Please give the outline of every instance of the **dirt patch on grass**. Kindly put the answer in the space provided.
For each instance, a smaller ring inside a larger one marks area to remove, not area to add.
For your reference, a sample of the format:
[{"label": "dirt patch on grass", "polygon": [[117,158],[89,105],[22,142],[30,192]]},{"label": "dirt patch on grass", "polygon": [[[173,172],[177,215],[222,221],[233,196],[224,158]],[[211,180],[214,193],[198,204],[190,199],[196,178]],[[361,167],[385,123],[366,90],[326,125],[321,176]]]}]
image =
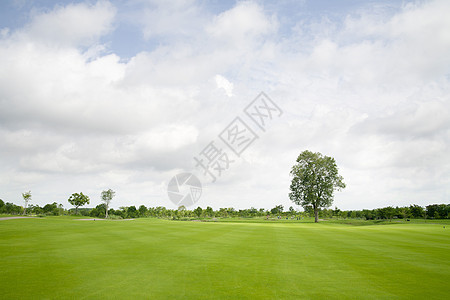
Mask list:
[{"label": "dirt patch on grass", "polygon": [[2,217],[1,216],[0,221],[2,220],[17,219],[25,219],[23,218],[27,219],[32,218],[36,218],[34,217],[22,217],[18,216],[16,217]]}]

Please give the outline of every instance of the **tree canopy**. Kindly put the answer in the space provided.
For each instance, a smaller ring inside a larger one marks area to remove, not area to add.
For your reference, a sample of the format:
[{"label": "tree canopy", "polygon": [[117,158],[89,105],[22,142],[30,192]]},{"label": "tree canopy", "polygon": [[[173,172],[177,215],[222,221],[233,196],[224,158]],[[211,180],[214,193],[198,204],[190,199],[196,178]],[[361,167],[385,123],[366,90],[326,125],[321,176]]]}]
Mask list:
[{"label": "tree canopy", "polygon": [[83,194],[84,193],[75,193],[73,194],[72,194],[68,200],[68,201],[71,205],[75,206],[76,210],[76,215],[78,212],[78,207],[90,203],[90,200],[88,196]]},{"label": "tree canopy", "polygon": [[293,178],[291,183],[289,197],[293,202],[306,208],[312,205],[315,217],[315,222],[318,222],[318,214],[319,208],[331,206],[334,198],[334,191],[342,189],[346,186],[343,181],[343,177],[338,174],[338,169],[336,164],[334,158],[322,155],[321,153],[316,153],[306,150],[301,153],[298,157],[295,164],[292,168],[290,174]]}]

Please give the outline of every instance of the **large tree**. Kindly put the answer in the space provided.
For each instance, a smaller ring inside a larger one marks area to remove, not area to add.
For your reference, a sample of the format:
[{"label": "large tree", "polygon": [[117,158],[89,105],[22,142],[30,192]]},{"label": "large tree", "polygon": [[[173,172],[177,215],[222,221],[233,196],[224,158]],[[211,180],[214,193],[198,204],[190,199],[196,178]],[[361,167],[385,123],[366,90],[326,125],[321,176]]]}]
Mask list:
[{"label": "large tree", "polygon": [[115,192],[111,189],[106,190],[102,191],[101,196],[102,201],[104,202],[106,207],[106,211],[105,218],[108,218],[108,213],[109,205],[112,199],[115,195]]},{"label": "large tree", "polygon": [[90,200],[88,196],[83,194],[84,193],[73,193],[68,200],[68,202],[76,208],[75,214],[78,214],[78,207],[90,203]]},{"label": "large tree", "polygon": [[28,205],[28,203],[31,199],[32,195],[31,196],[31,191],[27,191],[29,192],[22,193],[23,198],[25,203],[24,208],[24,213],[23,211],[24,216],[26,214],[26,210]]},{"label": "large tree", "polygon": [[320,208],[328,207],[332,205],[335,190],[339,190],[345,188],[345,184],[343,181],[343,177],[338,174],[338,169],[336,164],[334,158],[322,155],[321,153],[316,153],[306,150],[301,153],[298,157],[295,164],[292,168],[290,173],[293,178],[291,183],[289,197],[293,202],[305,208],[312,206],[315,217],[315,222],[318,222],[318,212]]}]

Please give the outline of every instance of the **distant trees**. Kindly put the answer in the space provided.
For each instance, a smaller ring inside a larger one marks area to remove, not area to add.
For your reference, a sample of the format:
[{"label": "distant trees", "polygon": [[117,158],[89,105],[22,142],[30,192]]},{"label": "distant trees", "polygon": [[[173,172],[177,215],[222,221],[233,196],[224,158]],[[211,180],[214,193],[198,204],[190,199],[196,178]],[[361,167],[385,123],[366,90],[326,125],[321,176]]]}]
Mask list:
[{"label": "distant trees", "polygon": [[132,218],[137,218],[139,217],[139,213],[135,206],[131,206],[127,208],[127,217]]},{"label": "distant trees", "polygon": [[278,205],[276,206],[270,210],[271,214],[276,215],[277,215],[282,213],[284,209],[283,205]]},{"label": "distant trees", "polygon": [[199,217],[202,215],[202,211],[203,211],[201,207],[198,207],[193,211],[196,216]]},{"label": "distant trees", "polygon": [[22,214],[23,212],[23,208],[20,206],[16,205],[12,203],[6,202],[6,203],[2,200],[0,200],[0,213],[3,214],[8,214],[15,215]]},{"label": "distant trees", "polygon": [[[296,211],[292,206],[285,211],[283,205],[277,205],[273,208],[269,210],[262,208],[258,209],[254,207],[236,210],[232,207],[215,210],[209,206],[204,209],[200,207],[190,210],[183,206],[181,206],[176,209],[168,209],[162,206],[154,207],[147,207],[141,204],[138,209],[134,206],[124,206],[116,210],[112,208],[107,209],[106,203],[102,203],[93,208],[81,208],[84,204],[89,204],[89,197],[81,193],[79,194],[75,193],[67,200],[75,207],[65,211],[62,205],[55,202],[47,204],[42,207],[35,204],[31,204],[27,205],[27,214],[40,215],[46,215],[79,214],[98,218],[108,216],[114,218],[135,218],[152,217],[159,218],[180,219],[185,220],[195,218],[233,218],[237,217],[244,218],[271,217],[285,218],[314,217],[316,218],[316,214],[312,205],[305,205],[302,212]],[[450,216],[450,204],[434,204],[424,207],[415,204],[403,207],[394,207],[390,206],[374,209],[352,210],[346,211],[335,207],[334,209],[318,208],[318,217],[327,219],[336,218],[345,219],[350,218],[354,219],[379,220],[387,219],[388,220],[398,219],[409,220],[409,218],[448,219]],[[25,210],[24,207],[13,204],[0,199],[0,214],[10,214],[14,215],[23,214]]]},{"label": "distant trees", "polygon": [[59,208],[57,203],[55,202],[51,203],[53,204],[46,204],[42,209],[43,213],[48,215],[52,215],[56,216],[60,214],[60,208]]},{"label": "distant trees", "polygon": [[108,213],[109,205],[112,199],[115,195],[115,192],[111,189],[106,190],[102,191],[101,195],[101,199],[104,203],[105,205],[105,218],[108,218]]},{"label": "distant trees", "polygon": [[90,203],[90,200],[88,196],[83,194],[84,193],[75,193],[73,194],[72,194],[68,200],[68,201],[71,205],[75,206],[76,210],[75,209],[75,214],[78,214],[78,207],[83,206]]},{"label": "distant trees", "polygon": [[228,212],[227,208],[220,208],[218,212],[217,213],[218,216],[223,218],[228,217]]},{"label": "distant trees", "polygon": [[148,209],[144,206],[146,205],[141,205],[138,210],[139,212],[139,216],[142,217],[146,217],[148,213]]},{"label": "distant trees", "polygon": [[89,216],[94,217],[101,218],[105,218],[106,214],[106,207],[105,203],[103,203],[98,205],[89,212]]},{"label": "distant trees", "polygon": [[430,205],[426,206],[426,215],[427,217],[436,218],[440,218],[444,219],[445,218],[449,218],[450,212],[450,205],[448,204],[432,204],[434,205]]},{"label": "distant trees", "polygon": [[409,206],[410,214],[411,214],[413,218],[420,218],[424,217],[424,212],[425,214],[424,208],[418,205],[414,205],[416,204]]},{"label": "distant trees", "polygon": [[214,217],[214,213],[213,209],[209,206],[204,210],[204,215],[208,217]]},{"label": "distant trees", "polygon": [[314,211],[315,218],[315,222],[318,222],[318,213],[320,208],[332,206],[334,191],[345,188],[345,184],[343,181],[343,177],[338,174],[338,169],[333,157],[324,156],[320,153],[316,153],[306,150],[301,153],[298,157],[295,164],[292,168],[290,173],[293,178],[291,183],[289,197],[293,202],[304,207],[312,206]]},{"label": "distant trees", "polygon": [[393,207],[389,206],[390,207],[387,207],[379,209],[380,217],[384,219],[389,219],[391,222],[395,212],[395,211]]},{"label": "distant trees", "polygon": [[292,215],[295,214],[295,210],[291,205],[289,208],[290,215],[291,213]]},{"label": "distant trees", "polygon": [[23,213],[25,216],[27,208],[29,200],[30,202],[31,200],[31,196],[32,198],[31,191],[27,191],[29,192],[22,193],[22,196],[24,200],[25,206],[24,204],[24,209]]}]

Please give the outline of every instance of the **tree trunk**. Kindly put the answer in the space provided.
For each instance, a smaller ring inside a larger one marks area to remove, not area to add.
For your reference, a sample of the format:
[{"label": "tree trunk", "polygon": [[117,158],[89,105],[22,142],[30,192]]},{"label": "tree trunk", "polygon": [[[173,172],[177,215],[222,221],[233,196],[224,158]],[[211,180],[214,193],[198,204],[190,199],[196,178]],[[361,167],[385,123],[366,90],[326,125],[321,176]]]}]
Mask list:
[{"label": "tree trunk", "polygon": [[315,222],[316,223],[318,223],[318,208],[316,207],[314,207]]},{"label": "tree trunk", "polygon": [[105,219],[109,218],[108,217],[108,207],[106,204],[106,209],[105,207],[106,210],[106,212]]}]

